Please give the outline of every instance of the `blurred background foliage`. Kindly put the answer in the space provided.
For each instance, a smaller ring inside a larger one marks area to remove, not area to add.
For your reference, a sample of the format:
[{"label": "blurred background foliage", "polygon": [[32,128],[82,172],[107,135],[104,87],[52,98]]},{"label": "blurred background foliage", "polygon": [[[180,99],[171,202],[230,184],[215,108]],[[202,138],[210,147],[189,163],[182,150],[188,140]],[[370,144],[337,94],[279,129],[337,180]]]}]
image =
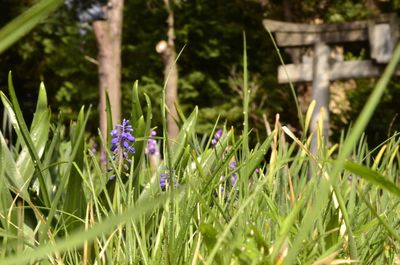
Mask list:
[{"label": "blurred background foliage", "polygon": [[[279,62],[271,41],[262,24],[262,18],[312,23],[317,20],[328,23],[365,19],[376,11],[365,6],[368,1],[332,0],[279,1],[273,0],[176,0],[174,7],[176,42],[177,51],[182,53],[178,61],[179,77],[179,101],[184,112],[188,113],[197,105],[200,111],[198,133],[208,133],[219,115],[221,121],[240,129],[242,117],[241,89],[242,81],[243,30],[246,34],[250,77],[249,84],[252,89],[250,125],[261,134],[265,134],[265,124],[261,115],[265,114],[269,122],[273,122],[275,113],[280,113],[282,122],[298,129],[297,115],[294,101],[288,85],[277,85],[276,73]],[[91,104],[96,107],[98,100],[98,79],[96,62],[97,52],[96,43],[90,26],[77,23],[75,15],[64,6],[28,35],[0,56],[0,89],[5,91],[7,72],[12,69],[16,89],[28,119],[34,109],[34,103],[40,81],[44,81],[49,95],[50,104],[55,114],[60,110],[66,120],[75,117],[81,106]],[[128,111],[130,89],[135,80],[139,80],[139,87],[149,94],[155,104],[154,110],[159,109],[163,85],[163,62],[154,49],[158,41],[166,38],[166,21],[167,15],[162,0],[125,0],[122,54],[122,75],[123,105]],[[400,130],[399,114],[400,94],[400,83],[394,78],[367,130],[367,134],[371,144],[379,143],[391,132]],[[351,86],[339,82],[339,88],[350,87],[338,98],[347,102],[346,107],[332,113],[332,136],[337,139],[342,129],[349,125],[359,113],[376,80],[358,80]],[[1,0],[0,28],[37,1],[31,0]],[[399,12],[400,0],[387,2],[382,10],[386,12]],[[99,123],[95,110],[88,123],[92,133],[96,132]],[[346,57],[360,57],[367,47],[357,47],[347,52]],[[160,115],[154,115],[154,124],[160,124]],[[286,63],[290,62],[289,56],[284,54]]]}]

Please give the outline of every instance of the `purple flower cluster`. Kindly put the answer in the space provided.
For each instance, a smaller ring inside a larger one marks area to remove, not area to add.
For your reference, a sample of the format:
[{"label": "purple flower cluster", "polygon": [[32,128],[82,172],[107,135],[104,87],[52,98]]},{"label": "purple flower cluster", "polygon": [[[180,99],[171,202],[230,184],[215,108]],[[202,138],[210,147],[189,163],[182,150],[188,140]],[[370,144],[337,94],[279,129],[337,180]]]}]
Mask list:
[{"label": "purple flower cluster", "polygon": [[131,146],[135,141],[135,137],[131,134],[133,130],[132,125],[129,124],[129,120],[123,119],[122,124],[117,124],[111,132],[112,139],[111,142],[112,145],[110,149],[113,153],[113,160],[118,159],[124,159],[130,163],[131,163],[131,159],[129,159],[130,154],[135,154],[135,148]]},{"label": "purple flower cluster", "polygon": [[211,142],[212,146],[215,146],[221,137],[222,135],[222,131],[223,133],[222,129],[218,129],[214,135],[214,136]]},{"label": "purple flower cluster", "polygon": [[[160,176],[160,186],[162,191],[166,191],[171,185],[171,179],[169,170],[166,170],[166,173],[161,173]],[[176,180],[175,174],[173,173],[174,174],[173,178],[173,182],[175,187],[179,186],[179,185]]]},{"label": "purple flower cluster", "polygon": [[[237,182],[238,177],[236,173],[235,173],[231,175],[229,179],[230,179],[230,182],[232,186],[234,186],[238,183]],[[233,161],[229,163],[229,170],[232,171],[236,170],[237,168],[237,162],[235,161]]]},{"label": "purple flower cluster", "polygon": [[[235,188],[237,185],[238,175],[236,173],[230,174],[228,178],[226,178],[223,174],[220,178],[221,181],[224,183],[220,184],[220,192],[224,194],[225,194],[226,189]],[[236,161],[233,161],[229,163],[228,167],[230,172],[231,172],[237,169],[237,165]]]},{"label": "purple flower cluster", "polygon": [[162,191],[166,191],[167,187],[168,189],[169,183],[169,175],[162,173],[160,175],[160,186]]},{"label": "purple flower cluster", "polygon": [[150,155],[148,156],[158,155],[157,143],[155,139],[153,137],[157,135],[156,131],[151,131],[150,136],[147,142],[147,146],[145,150],[145,154]]}]

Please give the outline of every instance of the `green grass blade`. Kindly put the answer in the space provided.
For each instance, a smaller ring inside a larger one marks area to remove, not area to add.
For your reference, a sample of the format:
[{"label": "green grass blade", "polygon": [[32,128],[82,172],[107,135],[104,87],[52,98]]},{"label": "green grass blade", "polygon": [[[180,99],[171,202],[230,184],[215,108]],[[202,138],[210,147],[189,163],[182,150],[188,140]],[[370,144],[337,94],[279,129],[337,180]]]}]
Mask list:
[{"label": "green grass blade", "polygon": [[248,84],[248,76],[247,57],[246,34],[243,32],[243,84],[243,113],[244,117],[243,126],[243,140],[242,159],[245,160],[249,154],[249,144],[248,142],[249,124],[248,116],[249,106],[250,90]]},{"label": "green grass blade", "polygon": [[[85,217],[86,205],[86,201],[85,194],[83,188],[83,183],[82,178],[80,174],[75,167],[76,166],[81,169],[84,164],[84,154],[85,150],[84,138],[80,136],[81,132],[85,130],[85,125],[84,109],[82,108],[79,114],[76,123],[71,125],[71,147],[75,148],[77,149],[76,154],[73,159],[74,167],[70,168],[68,180],[67,191],[65,195],[64,210],[65,211],[75,215],[82,219]],[[71,228],[76,228],[77,225],[81,225],[74,222],[71,226]]]},{"label": "green grass blade", "polygon": [[[145,151],[147,144],[146,140],[150,133],[151,124],[152,116],[152,108],[150,98],[145,93],[144,95],[146,101],[147,107],[146,119],[140,125],[136,130],[136,137],[143,137],[143,141],[139,142],[140,141],[136,142],[135,146],[136,152],[134,156],[135,166],[134,172],[132,177],[134,178],[134,188],[136,193],[135,195],[135,199],[139,197],[138,193],[140,192],[139,184],[140,174],[142,171],[142,166],[145,160]],[[140,116],[138,122],[144,117]],[[136,117],[135,116],[132,112],[132,117]],[[133,122],[137,122],[134,119]]]},{"label": "green grass blade", "polygon": [[[7,214],[13,202],[13,199],[9,190],[6,184],[8,179],[6,178],[7,174],[18,174],[17,170],[13,164],[14,160],[12,158],[6,145],[6,143],[0,131],[0,193],[0,217],[1,215],[0,221],[3,228],[8,228],[8,232],[13,234],[17,234],[16,229],[9,224],[7,218],[2,218],[8,215]],[[13,211],[10,219],[14,223],[17,219],[17,214]],[[10,175],[14,177],[14,181],[20,180],[22,183],[22,176],[17,177],[14,175]],[[28,196],[25,189],[21,192],[21,196]],[[7,173],[7,170],[9,170],[12,172]],[[21,185],[17,183],[13,185]],[[4,238],[3,243],[4,245]]]},{"label": "green grass blade", "polygon": [[187,119],[183,125],[175,141],[175,143],[172,150],[171,149],[172,155],[172,159],[171,164],[172,168],[174,168],[180,160],[189,140],[194,133],[198,115],[198,108],[196,107],[192,113]]},{"label": "green grass blade", "polygon": [[286,69],[285,64],[283,60],[283,58],[277,45],[271,31],[270,31],[268,27],[266,27],[267,30],[270,38],[277,53],[282,66],[284,67],[285,74],[288,78],[289,80],[289,84],[292,94],[296,107],[298,116],[300,123],[300,124],[303,128],[302,129],[303,132],[306,132],[306,129],[303,127],[305,126],[304,119],[299,103],[296,93],[296,91],[294,87],[292,82],[290,81],[291,79]]},{"label": "green grass blade", "polygon": [[240,176],[245,179],[247,179],[253,174],[257,167],[259,167],[261,162],[263,161],[264,157],[269,149],[274,136],[276,132],[277,131],[273,131],[257,150],[256,150],[251,154],[249,155],[247,160],[240,171]]},{"label": "green grass blade", "polygon": [[10,22],[0,30],[0,54],[4,52],[8,48],[20,39],[31,30],[45,18],[55,10],[62,4],[63,0],[42,0],[33,6],[25,12]]},{"label": "green grass blade", "polygon": [[22,197],[26,199],[29,198],[28,189],[28,185],[20,173],[19,168],[18,168],[10,150],[8,149],[7,144],[1,132],[0,133],[0,151],[1,157],[0,155],[2,171],[4,172],[4,177],[0,176],[2,185],[7,183],[8,188],[12,187],[11,190],[19,192]]},{"label": "green grass blade", "polygon": [[[132,89],[132,93],[131,110],[131,117],[132,121],[136,121],[143,115],[142,111],[142,107],[140,102],[138,90],[138,81],[135,81],[135,82]],[[135,125],[134,123],[133,125]]]},{"label": "green grass blade", "polygon": [[[32,138],[30,134],[26,124],[20,107],[18,101],[13,84],[11,72],[10,71],[8,78],[8,85],[12,106],[12,110],[14,111],[17,124],[12,124],[16,130],[20,129],[20,135],[24,141],[24,142],[28,149],[38,174],[38,179],[41,187],[40,194],[39,194],[43,201],[46,206],[50,206],[50,202],[48,188],[44,179],[43,171],[44,172],[42,163],[38,154]],[[2,95],[2,99],[6,96]]]},{"label": "green grass blade", "polygon": [[349,215],[347,211],[347,208],[343,198],[337,185],[334,185],[333,188],[338,201],[339,207],[342,213],[344,222],[346,226],[346,231],[348,235],[349,244],[350,254],[351,259],[355,260],[358,259],[357,247],[356,244],[355,240],[353,236],[353,232],[351,226]]},{"label": "green grass blade", "polygon": [[400,188],[396,186],[396,184],[388,180],[388,178],[369,168],[365,166],[361,165],[351,162],[346,162],[345,165],[345,169],[361,177],[371,183],[382,188],[383,189],[398,197],[400,197]]},{"label": "green grass blade", "polygon": [[[112,110],[109,96],[107,92],[108,91],[105,91],[106,105],[106,109],[107,127],[107,132],[110,132],[113,128],[114,123],[119,122],[117,121],[113,121],[112,112]],[[107,143],[109,147],[111,144],[111,137],[109,137],[108,133],[106,133],[107,138],[103,140],[107,140]]]},{"label": "green grass blade", "polygon": [[[51,112],[48,108],[47,103],[47,97],[45,88],[42,82],[40,86],[36,109],[34,113],[33,119],[31,124],[30,133],[32,139],[39,157],[43,157],[42,156],[45,150],[48,139],[50,127]],[[34,170],[35,169],[33,160],[30,155],[28,147],[24,146],[19,155],[17,161],[17,166],[19,170],[25,181],[33,176]],[[43,172],[44,176],[48,177],[45,172]]]}]

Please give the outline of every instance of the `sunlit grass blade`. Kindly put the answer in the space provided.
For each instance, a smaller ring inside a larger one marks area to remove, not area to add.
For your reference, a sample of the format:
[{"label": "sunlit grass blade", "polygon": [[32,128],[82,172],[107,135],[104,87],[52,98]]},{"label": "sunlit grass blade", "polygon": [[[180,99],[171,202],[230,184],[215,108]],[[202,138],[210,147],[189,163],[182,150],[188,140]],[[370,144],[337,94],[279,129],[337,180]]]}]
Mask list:
[{"label": "sunlit grass blade", "polygon": [[21,174],[19,170],[11,152],[8,148],[7,144],[1,132],[0,133],[0,155],[1,153],[0,160],[0,164],[2,168],[2,172],[4,172],[0,177],[2,178],[1,183],[6,185],[11,190],[20,192],[20,196],[26,199],[29,198],[28,190],[28,186]]},{"label": "sunlit grass blade", "polygon": [[[13,122],[13,126],[20,138],[22,138],[28,150],[36,169],[38,178],[41,188],[40,192],[39,194],[43,201],[46,206],[50,206],[49,189],[46,185],[43,172],[44,172],[42,163],[39,155],[37,151],[33,140],[30,134],[22,113],[15,91],[12,80],[11,71],[8,76],[8,85],[12,107],[8,106],[10,113],[14,113]],[[8,100],[2,92],[1,95],[3,103],[8,102]]]},{"label": "sunlit grass blade", "polygon": [[337,185],[335,183],[333,187],[333,188],[338,202],[341,213],[343,215],[343,219],[346,227],[346,232],[348,236],[349,243],[350,257],[353,259],[357,259],[358,256],[356,243],[354,239],[348,211],[341,193]]},{"label": "sunlit grass blade", "polygon": [[314,99],[310,104],[307,110],[306,116],[305,119],[304,131],[304,135],[307,135],[307,132],[309,128],[311,120],[312,114],[313,113],[315,108],[316,102]]},{"label": "sunlit grass blade", "polygon": [[[0,146],[0,222],[2,225],[2,227],[8,231],[8,234],[13,234],[15,237],[18,232],[16,228],[11,224],[16,224],[18,219],[17,218],[17,214],[15,211],[11,211],[11,215],[9,215],[9,211],[13,206],[13,198],[10,192],[10,187],[8,187],[6,177],[6,170],[3,169],[12,167],[12,164],[5,164],[8,162],[5,158],[4,150]],[[26,189],[21,191],[21,197],[26,197],[27,195]],[[5,235],[3,238],[3,244],[7,243],[8,239]],[[3,142],[3,138],[0,133],[2,143]]]}]

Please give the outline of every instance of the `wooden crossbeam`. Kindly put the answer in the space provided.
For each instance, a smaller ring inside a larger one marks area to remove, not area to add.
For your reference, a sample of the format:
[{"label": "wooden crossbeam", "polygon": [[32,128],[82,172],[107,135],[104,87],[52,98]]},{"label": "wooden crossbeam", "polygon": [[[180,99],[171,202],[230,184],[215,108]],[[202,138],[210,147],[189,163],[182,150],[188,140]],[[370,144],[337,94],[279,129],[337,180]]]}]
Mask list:
[{"label": "wooden crossbeam", "polygon": [[[379,77],[382,74],[383,70],[382,66],[376,65],[370,60],[362,60],[360,61],[348,61],[336,62],[332,64],[329,70],[329,81],[337,80],[356,79]],[[313,79],[313,64],[311,61],[310,63],[296,64],[289,64],[285,66],[279,66],[278,71],[278,82],[282,84],[292,82],[294,83],[299,82],[311,82]],[[400,68],[398,68],[395,74],[400,76]]]},{"label": "wooden crossbeam", "polygon": [[388,48],[389,52],[386,52],[382,57],[382,45],[393,45],[397,41],[399,20],[396,14],[392,13],[390,14],[382,14],[371,19],[367,20],[335,24],[307,24],[278,21],[267,19],[263,20],[263,24],[266,29],[274,33],[277,44],[281,47],[285,47],[308,46],[313,45],[318,42],[322,42],[327,44],[353,42],[361,42],[370,41],[372,52],[371,58],[376,59],[380,63],[387,63],[387,57],[391,55],[390,47]]},{"label": "wooden crossbeam", "polygon": [[368,21],[357,21],[338,24],[319,24],[321,25],[313,24],[307,24],[287,22],[272,20],[268,19],[264,19],[263,22],[264,26],[272,32],[280,32],[315,33],[330,31],[346,31],[368,29]]},{"label": "wooden crossbeam", "polygon": [[272,32],[275,32],[275,36],[278,46],[285,47],[289,47],[313,45],[317,42],[332,43],[355,42],[368,41],[368,21],[361,21],[339,24],[332,24],[314,25],[291,23],[265,19],[263,21],[264,27]]},{"label": "wooden crossbeam", "polygon": [[355,42],[368,41],[368,29],[356,29],[358,30],[346,31],[330,31],[315,33],[311,33],[303,34],[305,33],[283,32],[277,32],[275,35],[275,39],[279,46],[286,47],[291,47],[312,45],[318,42],[321,42],[331,44],[338,43]]}]

